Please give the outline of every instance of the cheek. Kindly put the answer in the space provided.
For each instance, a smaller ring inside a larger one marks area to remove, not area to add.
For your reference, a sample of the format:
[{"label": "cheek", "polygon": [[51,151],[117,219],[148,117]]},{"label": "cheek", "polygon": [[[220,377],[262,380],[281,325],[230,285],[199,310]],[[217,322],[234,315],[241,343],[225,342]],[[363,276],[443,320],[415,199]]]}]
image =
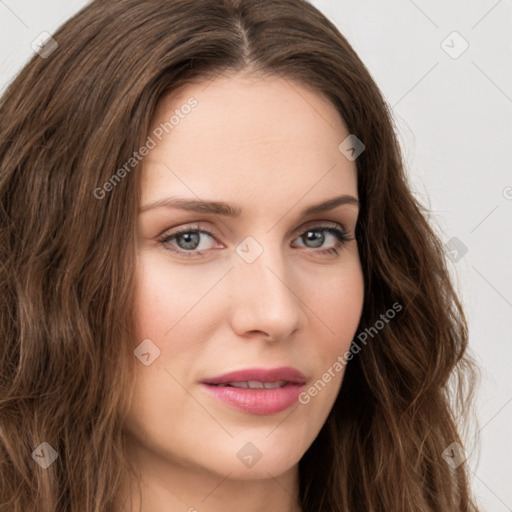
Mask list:
[{"label": "cheek", "polygon": [[[169,351],[167,346],[170,340],[176,339],[174,335],[180,326],[175,324],[184,314],[183,308],[184,294],[178,292],[184,284],[178,272],[171,276],[168,268],[158,261],[148,255],[144,255],[142,261],[138,263],[137,274],[137,283],[135,309],[137,345],[148,338],[160,349],[160,353],[148,369],[151,368],[152,372],[142,372],[143,375],[154,373],[155,369],[162,369],[167,366]],[[176,356],[182,344],[170,348]]]},{"label": "cheek", "polygon": [[354,257],[343,262],[339,270],[334,271],[327,275],[318,276],[317,286],[313,287],[310,283],[315,281],[306,281],[303,285],[303,296],[308,299],[304,301],[312,313],[311,319],[317,326],[317,330],[322,330],[322,339],[326,340],[326,348],[336,352],[349,345],[355,334],[362,314],[364,298],[364,282],[362,270],[359,258]]},{"label": "cheek", "polygon": [[187,378],[187,370],[201,355],[214,332],[215,324],[222,318],[223,310],[218,300],[213,301],[214,294],[209,295],[219,281],[220,277],[227,271],[220,265],[215,266],[183,265],[172,262],[158,251],[143,253],[138,265],[137,283],[135,308],[137,344],[148,338],[160,349],[160,355],[150,366],[163,370],[170,369],[180,381]]},{"label": "cheek", "polygon": [[160,254],[153,254],[149,252],[143,253],[137,269],[136,311],[139,337],[155,337],[168,339],[172,338],[171,332],[179,328],[182,320],[186,322],[186,315],[208,290],[211,285],[207,276],[195,270],[193,266],[178,268],[176,263],[170,263]]},{"label": "cheek", "polygon": [[[306,391],[310,398],[316,402],[315,407],[319,407],[321,402],[327,409],[332,405],[341,386],[343,377],[347,362],[346,355],[356,335],[363,308],[364,298],[364,280],[359,259],[353,258],[343,269],[339,274],[335,274],[328,280],[323,280],[323,286],[319,287],[311,296],[310,306],[316,316],[311,317],[317,327],[312,331],[317,333],[315,378],[313,382],[314,388]],[[320,400],[312,397],[323,396]]]}]

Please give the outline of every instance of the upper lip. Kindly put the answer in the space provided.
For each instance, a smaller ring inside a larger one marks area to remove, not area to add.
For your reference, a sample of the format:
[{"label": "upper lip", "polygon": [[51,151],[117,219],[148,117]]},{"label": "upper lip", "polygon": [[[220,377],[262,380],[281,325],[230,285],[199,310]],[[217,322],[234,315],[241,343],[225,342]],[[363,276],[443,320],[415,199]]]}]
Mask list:
[{"label": "upper lip", "polygon": [[232,382],[244,382],[248,381],[269,382],[284,381],[295,384],[304,384],[306,381],[306,377],[298,370],[292,367],[280,367],[278,368],[269,369],[263,368],[253,368],[235,371],[211,378],[204,379],[202,382],[206,384],[220,384]]}]

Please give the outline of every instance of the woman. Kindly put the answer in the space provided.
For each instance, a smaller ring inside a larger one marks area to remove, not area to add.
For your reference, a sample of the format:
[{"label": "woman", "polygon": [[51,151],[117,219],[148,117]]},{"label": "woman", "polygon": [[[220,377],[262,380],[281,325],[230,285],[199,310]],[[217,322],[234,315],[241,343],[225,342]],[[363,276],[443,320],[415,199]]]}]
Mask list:
[{"label": "woman", "polygon": [[469,404],[476,369],[467,351],[467,324],[446,268],[442,246],[408,186],[387,105],[365,67],[336,27],[310,4],[297,0],[254,2],[246,0],[96,1],[67,22],[26,66],[1,98],[0,170],[2,278],[1,463],[0,506],[9,511],[163,511],[176,510],[398,511],[476,511],[458,425]]}]

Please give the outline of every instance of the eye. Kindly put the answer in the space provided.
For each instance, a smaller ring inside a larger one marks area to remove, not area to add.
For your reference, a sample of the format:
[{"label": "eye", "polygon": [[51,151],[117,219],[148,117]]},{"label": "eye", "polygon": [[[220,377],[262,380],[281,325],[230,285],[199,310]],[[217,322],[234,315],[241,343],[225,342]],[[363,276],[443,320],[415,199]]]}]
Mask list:
[{"label": "eye", "polygon": [[[311,244],[306,247],[315,249],[323,245],[328,237],[335,238],[335,245],[320,251],[314,251],[317,252],[338,255],[338,250],[342,248],[345,244],[345,243],[355,239],[349,237],[347,232],[336,224],[331,224],[329,225],[318,225],[310,227],[300,235],[299,239],[304,243]],[[328,236],[325,235],[327,232]]]},{"label": "eye", "polygon": [[[201,229],[199,224],[195,226],[187,226],[178,229],[171,233],[160,238],[158,242],[168,250],[186,257],[200,256],[203,254],[198,249],[200,248],[205,250],[209,247],[201,247],[201,238],[208,237],[214,240],[214,235],[208,231]],[[172,247],[177,247],[170,243],[175,240],[178,247],[178,249]]]},{"label": "eye", "polygon": [[[158,239],[158,243],[162,245],[166,249],[180,256],[187,257],[199,257],[204,254],[200,251],[213,248],[208,246],[208,240],[201,244],[202,240],[210,239],[216,241],[215,236],[208,231],[203,229],[198,224],[194,226],[185,226],[176,230],[169,234],[165,234]],[[342,248],[345,243],[355,239],[349,237],[346,231],[337,224],[330,224],[328,225],[315,225],[302,232],[298,238],[303,242],[305,247],[313,250],[313,252],[319,253],[338,254],[338,250]],[[334,246],[321,250],[316,250],[320,247],[322,247],[329,238],[334,238]]]}]

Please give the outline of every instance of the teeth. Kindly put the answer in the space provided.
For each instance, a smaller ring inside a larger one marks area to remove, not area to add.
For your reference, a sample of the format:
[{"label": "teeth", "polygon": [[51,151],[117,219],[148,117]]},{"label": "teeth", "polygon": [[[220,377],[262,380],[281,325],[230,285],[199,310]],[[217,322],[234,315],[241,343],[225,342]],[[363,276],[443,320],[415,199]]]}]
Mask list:
[{"label": "teeth", "polygon": [[231,387],[251,389],[275,389],[283,387],[288,383],[283,380],[279,380],[281,381],[269,382],[251,381],[233,382],[218,384],[218,386],[225,387],[229,386]]},{"label": "teeth", "polygon": [[247,388],[249,387],[248,382],[231,382],[230,381],[229,386],[234,387],[243,388]]},{"label": "teeth", "polygon": [[282,381],[272,382],[267,382],[263,383],[265,389],[274,389],[283,387],[286,385],[286,381],[284,381],[280,380]]}]

